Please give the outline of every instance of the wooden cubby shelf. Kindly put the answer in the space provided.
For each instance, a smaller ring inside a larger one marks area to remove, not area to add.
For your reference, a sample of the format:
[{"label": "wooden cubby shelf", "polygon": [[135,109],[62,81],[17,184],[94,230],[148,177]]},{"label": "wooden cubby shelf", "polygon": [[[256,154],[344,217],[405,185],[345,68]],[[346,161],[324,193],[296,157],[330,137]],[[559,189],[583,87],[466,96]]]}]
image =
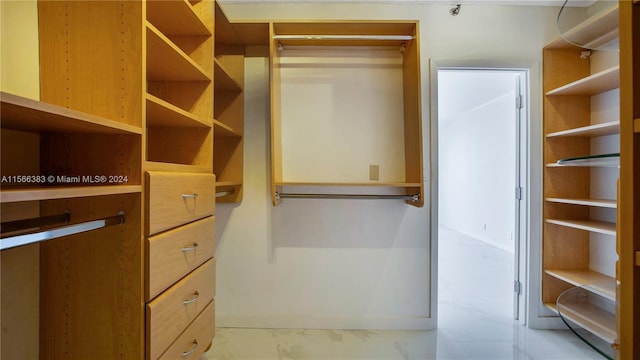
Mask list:
[{"label": "wooden cubby shelf", "polygon": [[211,78],[204,69],[186,54],[159,30],[151,24],[147,22],[147,81],[211,81]]},{"label": "wooden cubby shelf", "polygon": [[200,119],[188,112],[174,105],[151,94],[146,94],[147,126],[152,127],[210,127],[211,125],[208,121],[208,119]]},{"label": "wooden cubby shelf", "polygon": [[555,132],[546,135],[547,138],[562,137],[592,137],[619,134],[620,128],[620,121],[613,121],[605,123],[592,125],[578,128]]},{"label": "wooden cubby shelf", "polygon": [[594,95],[611,90],[619,87],[620,66],[615,66],[608,69],[568,84],[549,91],[545,94],[548,96],[557,95]]},{"label": "wooden cubby shelf", "polygon": [[552,224],[588,231],[593,232],[614,236],[616,235],[616,224],[608,222],[596,220],[566,220],[550,219],[546,219],[546,222]]},{"label": "wooden cubby shelf", "polygon": [[586,302],[578,302],[576,303],[558,305],[557,309],[564,317],[569,319],[608,343],[613,344],[617,339],[615,314],[593,304]]},{"label": "wooden cubby shelf", "polygon": [[180,1],[147,1],[147,20],[164,33],[175,35],[196,35],[211,36],[213,29],[201,19],[195,11],[194,8],[188,0]]},{"label": "wooden cubby shelf", "polygon": [[418,188],[422,185],[419,183],[402,183],[380,182],[373,182],[351,183],[342,183],[334,182],[330,183],[316,182],[275,182],[276,186],[284,186],[319,187],[324,187],[322,186],[331,187],[376,187],[399,188]]},{"label": "wooden cubby shelf", "polygon": [[588,206],[606,208],[617,208],[617,200],[597,199],[590,199],[568,198],[546,198],[545,200],[549,202]]},{"label": "wooden cubby shelf", "polygon": [[231,127],[217,120],[214,120],[214,132],[217,138],[218,137],[242,137],[242,134],[237,131]]},{"label": "wooden cubby shelf", "polygon": [[583,287],[587,288],[591,291],[611,300],[615,301],[616,285],[615,278],[590,270],[563,270],[551,269],[545,271],[546,274],[566,282],[575,286]]},{"label": "wooden cubby shelf", "polygon": [[606,8],[604,11],[599,12],[585,20],[576,26],[563,33],[563,37],[567,39],[579,39],[585,48],[599,48],[615,41],[618,37],[618,5]]},{"label": "wooden cubby shelf", "polygon": [[220,62],[216,59],[214,62],[214,80],[216,89],[220,89],[230,91],[242,91],[243,86],[236,81],[229,73]]}]

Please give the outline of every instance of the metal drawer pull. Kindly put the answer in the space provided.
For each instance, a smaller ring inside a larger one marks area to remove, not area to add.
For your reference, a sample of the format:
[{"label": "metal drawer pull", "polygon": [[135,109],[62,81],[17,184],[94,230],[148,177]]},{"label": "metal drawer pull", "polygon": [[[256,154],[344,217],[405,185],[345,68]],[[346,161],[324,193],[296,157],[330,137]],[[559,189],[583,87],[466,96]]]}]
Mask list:
[{"label": "metal drawer pull", "polygon": [[198,243],[194,242],[191,246],[186,246],[181,249],[181,251],[185,252],[197,250],[195,249],[198,247]]},{"label": "metal drawer pull", "polygon": [[181,195],[183,199],[194,198],[194,199],[198,197],[198,194],[197,193],[193,193],[191,194],[183,194]]},{"label": "metal drawer pull", "polygon": [[198,346],[198,344],[197,340],[193,340],[193,344],[192,348],[187,351],[182,353],[181,356],[184,358],[188,357],[190,355],[196,351]]},{"label": "metal drawer pull", "polygon": [[199,295],[199,293],[200,292],[196,291],[194,293],[195,296],[193,298],[183,301],[183,304],[186,305],[194,302],[198,299]]}]

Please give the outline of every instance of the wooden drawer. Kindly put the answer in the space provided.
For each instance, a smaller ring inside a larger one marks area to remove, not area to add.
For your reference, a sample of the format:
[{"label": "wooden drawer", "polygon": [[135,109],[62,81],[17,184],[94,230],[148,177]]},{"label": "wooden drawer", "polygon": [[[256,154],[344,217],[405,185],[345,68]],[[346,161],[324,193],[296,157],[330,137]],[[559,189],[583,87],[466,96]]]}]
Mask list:
[{"label": "wooden drawer", "polygon": [[211,259],[156,298],[146,306],[147,335],[147,352],[152,360],[158,358],[169,346],[188,326],[213,299],[215,294],[215,259]]},{"label": "wooden drawer", "polygon": [[145,234],[150,235],[214,214],[215,210],[215,175],[211,174],[162,172],[147,172],[145,176],[146,180],[146,209]]},{"label": "wooden drawer", "polygon": [[190,326],[180,335],[160,358],[162,360],[190,359],[192,360],[199,359],[201,355],[212,341],[215,335],[215,303],[213,300],[202,312]]},{"label": "wooden drawer", "polygon": [[145,291],[146,301],[150,300],[197,267],[215,255],[215,217],[211,216],[206,218],[159,234],[146,239],[146,287]]}]

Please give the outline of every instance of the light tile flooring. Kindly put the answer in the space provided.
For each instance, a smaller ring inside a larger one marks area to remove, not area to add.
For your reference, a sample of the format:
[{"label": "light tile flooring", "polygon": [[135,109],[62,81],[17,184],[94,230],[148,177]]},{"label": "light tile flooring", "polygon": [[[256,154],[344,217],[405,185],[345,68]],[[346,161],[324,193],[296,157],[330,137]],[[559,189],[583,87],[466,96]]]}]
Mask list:
[{"label": "light tile flooring", "polygon": [[520,325],[512,319],[512,287],[513,271],[511,254],[448,229],[440,227],[439,284],[439,330],[428,331],[311,330],[259,329],[240,329],[232,328],[218,329],[211,349],[202,356],[200,360],[243,360],[274,359],[287,360],[310,359],[390,359],[437,359],[441,360],[480,359],[500,360],[515,359],[540,360],[566,360],[603,359],[568,331],[563,330],[547,331],[529,329]]}]

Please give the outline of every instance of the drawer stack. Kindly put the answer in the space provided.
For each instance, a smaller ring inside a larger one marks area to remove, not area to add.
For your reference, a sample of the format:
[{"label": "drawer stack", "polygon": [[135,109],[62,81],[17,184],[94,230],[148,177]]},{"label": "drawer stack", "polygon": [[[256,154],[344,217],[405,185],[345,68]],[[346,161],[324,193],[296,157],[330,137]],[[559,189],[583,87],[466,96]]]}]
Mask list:
[{"label": "drawer stack", "polygon": [[197,359],[213,340],[215,329],[214,297],[215,293],[215,178],[214,174],[198,173],[179,173],[150,171],[145,173],[146,189],[145,253],[146,349],[147,359]]}]

